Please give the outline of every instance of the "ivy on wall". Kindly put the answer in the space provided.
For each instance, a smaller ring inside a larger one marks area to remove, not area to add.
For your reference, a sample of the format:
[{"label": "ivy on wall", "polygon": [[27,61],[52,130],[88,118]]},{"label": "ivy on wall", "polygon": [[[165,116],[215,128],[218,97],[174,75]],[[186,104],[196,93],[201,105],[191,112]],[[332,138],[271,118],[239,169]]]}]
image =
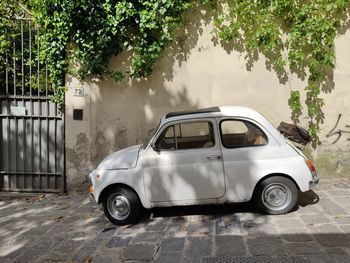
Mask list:
[{"label": "ivy on wall", "polygon": [[[305,88],[307,113],[309,118],[309,130],[316,139],[320,124],[323,120],[322,109],[324,102],[320,95],[322,91],[329,92],[333,87],[331,72],[335,65],[334,42],[337,32],[342,23],[342,16],[349,6],[349,0],[253,0],[249,1],[237,0],[203,0],[199,1],[187,0],[102,0],[98,1],[84,0],[24,0],[31,10],[42,31],[40,42],[40,52],[45,59],[49,68],[51,82],[58,92],[52,99],[57,102],[63,102],[64,86],[64,76],[68,69],[68,65],[78,65],[75,73],[82,79],[90,75],[111,77],[118,81],[125,77],[138,78],[147,77],[152,71],[154,64],[158,61],[165,46],[173,40],[174,30],[182,23],[182,16],[186,11],[206,4],[210,6],[214,23],[213,35],[221,41],[224,48],[231,48],[245,53],[248,68],[252,66],[261,52],[267,58],[267,67],[275,71],[283,84],[288,80],[288,72],[296,73],[301,79],[307,78],[308,84]],[[130,68],[125,71],[110,72],[108,68],[109,58],[126,50],[130,51]],[[292,111],[292,118],[297,122],[302,113],[301,93],[292,89],[288,103]],[[7,43],[0,38],[0,62]],[[0,28],[7,28],[7,21],[0,20]]]},{"label": "ivy on wall", "polygon": [[[32,0],[31,4],[34,15],[44,33],[41,39],[42,53],[47,59],[52,80],[56,86],[63,86],[62,80],[69,64],[78,65],[78,69],[74,71],[81,79],[93,75],[100,77],[107,76],[120,80],[125,77],[140,78],[148,76],[152,71],[153,66],[159,58],[162,50],[173,38],[174,29],[181,21],[181,14],[192,6],[190,0],[151,0],[147,1],[119,0],[105,0],[101,1],[81,0]],[[128,49],[132,53],[130,69],[124,72],[109,72],[108,67],[109,58]]]},{"label": "ivy on wall", "polygon": [[[267,65],[275,70],[282,83],[288,80],[287,72],[295,73],[302,79],[307,78],[308,84],[305,88],[307,112],[309,119],[309,131],[315,140],[319,131],[319,125],[323,120],[322,108],[325,103],[321,97],[321,92],[330,92],[334,85],[331,72],[335,65],[334,41],[338,30],[341,25],[342,17],[349,5],[349,0],[316,0],[312,1],[278,0],[254,0],[250,1],[228,0],[226,1],[219,1],[214,10],[215,16],[214,20],[215,28],[214,33],[223,43],[232,43],[234,47],[243,47],[248,65],[252,65],[256,59],[258,53],[263,53],[267,59]],[[293,89],[290,94],[289,105],[292,111],[292,117],[297,123],[302,112],[302,105],[299,91]]]}]

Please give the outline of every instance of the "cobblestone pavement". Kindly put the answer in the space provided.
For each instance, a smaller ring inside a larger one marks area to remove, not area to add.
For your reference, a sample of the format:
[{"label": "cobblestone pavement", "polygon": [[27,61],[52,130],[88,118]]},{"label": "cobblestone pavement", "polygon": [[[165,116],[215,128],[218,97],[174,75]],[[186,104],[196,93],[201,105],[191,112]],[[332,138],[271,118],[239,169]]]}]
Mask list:
[{"label": "cobblestone pavement", "polygon": [[314,190],[300,195],[298,208],[289,214],[277,216],[268,216],[257,213],[251,204],[158,209],[143,219],[139,224],[120,227],[114,226],[104,217],[101,206],[89,202],[86,193],[71,193],[67,195],[51,195],[5,200],[0,201],[0,262],[142,262],[146,261],[167,262],[330,262],[350,262],[350,179],[339,178],[324,180]]}]

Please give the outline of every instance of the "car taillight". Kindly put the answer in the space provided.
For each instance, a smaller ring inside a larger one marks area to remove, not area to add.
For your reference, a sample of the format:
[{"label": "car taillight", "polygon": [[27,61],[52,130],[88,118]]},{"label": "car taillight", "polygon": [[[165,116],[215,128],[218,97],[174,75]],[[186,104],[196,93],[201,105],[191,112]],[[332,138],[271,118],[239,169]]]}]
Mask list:
[{"label": "car taillight", "polygon": [[313,174],[316,174],[316,170],[311,160],[306,160],[306,162],[310,170]]}]

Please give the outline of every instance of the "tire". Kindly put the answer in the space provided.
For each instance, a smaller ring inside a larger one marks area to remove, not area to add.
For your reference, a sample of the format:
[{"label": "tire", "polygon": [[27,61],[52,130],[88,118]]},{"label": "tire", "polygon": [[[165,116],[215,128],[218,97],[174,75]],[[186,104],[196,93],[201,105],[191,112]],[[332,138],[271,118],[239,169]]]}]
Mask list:
[{"label": "tire", "polygon": [[273,176],[262,181],[258,186],[255,196],[255,202],[259,209],[264,213],[273,215],[284,214],[289,212],[296,206],[298,199],[298,190],[295,184],[290,179],[280,176]]},{"label": "tire", "polygon": [[105,215],[113,224],[118,225],[122,225],[136,223],[140,217],[142,210],[142,206],[138,197],[136,193],[128,189],[122,187],[118,187],[110,190],[106,193],[102,202]]}]

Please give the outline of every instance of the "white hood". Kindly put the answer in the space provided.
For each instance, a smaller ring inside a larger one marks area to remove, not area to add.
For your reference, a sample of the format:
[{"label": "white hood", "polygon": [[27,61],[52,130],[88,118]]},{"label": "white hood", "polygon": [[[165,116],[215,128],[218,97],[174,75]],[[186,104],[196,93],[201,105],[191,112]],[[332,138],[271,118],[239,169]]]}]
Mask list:
[{"label": "white hood", "polygon": [[142,145],[137,145],[135,146],[129,147],[113,153],[104,158],[101,162],[98,167],[98,169],[128,169],[136,167],[137,162],[139,154],[140,146]]}]

